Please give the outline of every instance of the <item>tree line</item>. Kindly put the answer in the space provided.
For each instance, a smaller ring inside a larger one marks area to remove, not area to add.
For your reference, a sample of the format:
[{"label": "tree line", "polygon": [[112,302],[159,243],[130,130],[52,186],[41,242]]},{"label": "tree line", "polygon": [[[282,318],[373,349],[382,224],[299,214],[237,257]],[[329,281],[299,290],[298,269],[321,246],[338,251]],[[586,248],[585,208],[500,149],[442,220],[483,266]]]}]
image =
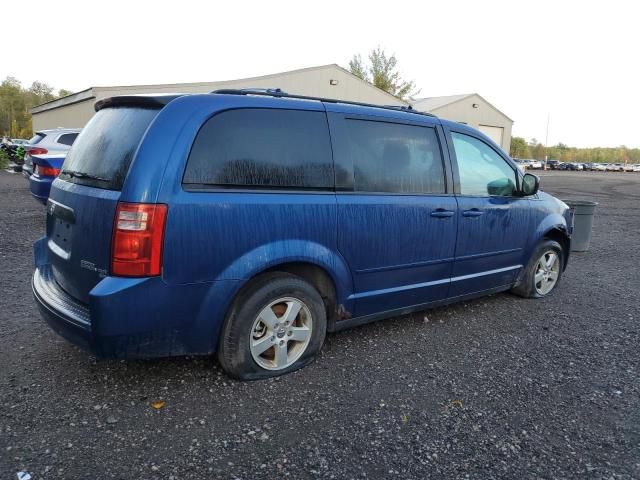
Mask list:
[{"label": "tree line", "polygon": [[511,138],[510,154],[513,158],[526,159],[544,160],[546,155],[548,159],[551,159],[566,162],[589,163],[616,163],[629,164],[640,163],[640,148],[629,148],[622,146],[611,148],[584,148],[570,147],[562,143],[552,146],[546,147],[533,137],[528,143],[524,138],[515,136]]},{"label": "tree line", "polygon": [[33,135],[30,109],[37,105],[71,94],[69,90],[61,89],[54,93],[54,88],[45,83],[34,81],[29,88],[23,87],[20,81],[8,75],[0,84],[0,136],[6,136],[10,138],[21,138],[28,139]]}]

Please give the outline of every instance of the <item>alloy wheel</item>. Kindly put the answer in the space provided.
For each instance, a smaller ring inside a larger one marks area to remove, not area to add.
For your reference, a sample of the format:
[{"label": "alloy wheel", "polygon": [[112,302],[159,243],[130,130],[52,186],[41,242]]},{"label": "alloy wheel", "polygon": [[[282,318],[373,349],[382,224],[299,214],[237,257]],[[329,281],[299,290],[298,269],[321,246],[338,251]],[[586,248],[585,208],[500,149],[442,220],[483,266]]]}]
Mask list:
[{"label": "alloy wheel", "polygon": [[313,325],[313,320],[309,308],[299,299],[291,297],[283,297],[272,302],[259,313],[253,324],[250,334],[250,348],[253,359],[261,367],[268,370],[282,370],[294,364],[302,355],[310,342]]},{"label": "alloy wheel", "polygon": [[557,252],[553,250],[548,250],[541,256],[536,265],[534,277],[534,285],[537,293],[541,295],[547,295],[556,286],[560,272],[560,258]]}]

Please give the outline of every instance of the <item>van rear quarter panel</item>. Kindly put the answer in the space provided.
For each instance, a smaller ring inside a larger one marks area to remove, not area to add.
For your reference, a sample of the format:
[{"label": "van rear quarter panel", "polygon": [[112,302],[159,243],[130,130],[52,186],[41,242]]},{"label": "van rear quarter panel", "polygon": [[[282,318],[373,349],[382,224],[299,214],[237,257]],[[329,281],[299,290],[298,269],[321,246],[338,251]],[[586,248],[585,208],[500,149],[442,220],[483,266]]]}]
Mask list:
[{"label": "van rear quarter panel", "polygon": [[248,279],[266,269],[286,262],[309,262],[324,268],[334,281],[338,302],[350,307],[346,299],[352,292],[352,279],[346,264],[336,251],[336,198],[334,192],[274,191],[253,191],[242,189],[212,189],[205,191],[184,190],[182,179],[192,144],[201,126],[212,116],[224,110],[239,108],[269,108],[325,111],[321,102],[263,97],[249,97],[233,95],[193,95],[176,99],[162,110],[151,125],[131,167],[122,196],[123,201],[165,203],[169,205],[163,252],[163,281],[172,285],[233,280],[239,280],[238,288]]},{"label": "van rear quarter panel", "polygon": [[306,261],[316,264],[328,270],[332,277],[346,289],[344,276],[349,275],[341,260],[336,254],[336,200],[334,194],[260,193],[236,192],[182,192],[173,199],[170,206],[165,235],[164,270],[164,281],[177,284],[219,280],[245,280],[265,269],[285,262]]}]

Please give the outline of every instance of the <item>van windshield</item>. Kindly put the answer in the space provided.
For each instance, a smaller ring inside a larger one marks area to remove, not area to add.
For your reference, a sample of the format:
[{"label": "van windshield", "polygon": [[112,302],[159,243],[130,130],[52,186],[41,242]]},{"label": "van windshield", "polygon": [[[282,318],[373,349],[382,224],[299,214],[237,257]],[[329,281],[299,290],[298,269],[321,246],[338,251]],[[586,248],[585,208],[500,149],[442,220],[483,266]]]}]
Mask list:
[{"label": "van windshield", "polygon": [[69,151],[62,167],[60,177],[67,181],[110,190],[121,190],[131,162],[139,144],[147,128],[159,110],[139,107],[113,107],[98,111],[80,133]]}]

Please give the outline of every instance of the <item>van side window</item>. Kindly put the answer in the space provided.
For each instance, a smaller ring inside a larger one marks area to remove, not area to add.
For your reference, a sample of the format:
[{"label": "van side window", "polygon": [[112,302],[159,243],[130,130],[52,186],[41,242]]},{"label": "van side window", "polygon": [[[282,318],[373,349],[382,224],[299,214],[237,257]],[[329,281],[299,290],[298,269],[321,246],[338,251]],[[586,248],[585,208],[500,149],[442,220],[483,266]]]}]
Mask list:
[{"label": "van side window", "polygon": [[445,193],[445,186],[442,156],[436,133],[434,128],[375,121],[346,119],[349,150],[354,169],[354,191],[373,192],[438,194]]},{"label": "van side window", "polygon": [[492,148],[482,141],[468,135],[452,132],[453,143],[456,156],[460,180],[461,195],[480,196],[512,196],[516,189],[516,175],[514,169],[498,154]]},{"label": "van side window", "polygon": [[183,180],[184,184],[247,187],[329,189],[334,188],[334,177],[332,153],[327,120],[324,112],[275,109],[237,109],[222,112],[212,117],[203,125],[197,135],[190,153]]}]

